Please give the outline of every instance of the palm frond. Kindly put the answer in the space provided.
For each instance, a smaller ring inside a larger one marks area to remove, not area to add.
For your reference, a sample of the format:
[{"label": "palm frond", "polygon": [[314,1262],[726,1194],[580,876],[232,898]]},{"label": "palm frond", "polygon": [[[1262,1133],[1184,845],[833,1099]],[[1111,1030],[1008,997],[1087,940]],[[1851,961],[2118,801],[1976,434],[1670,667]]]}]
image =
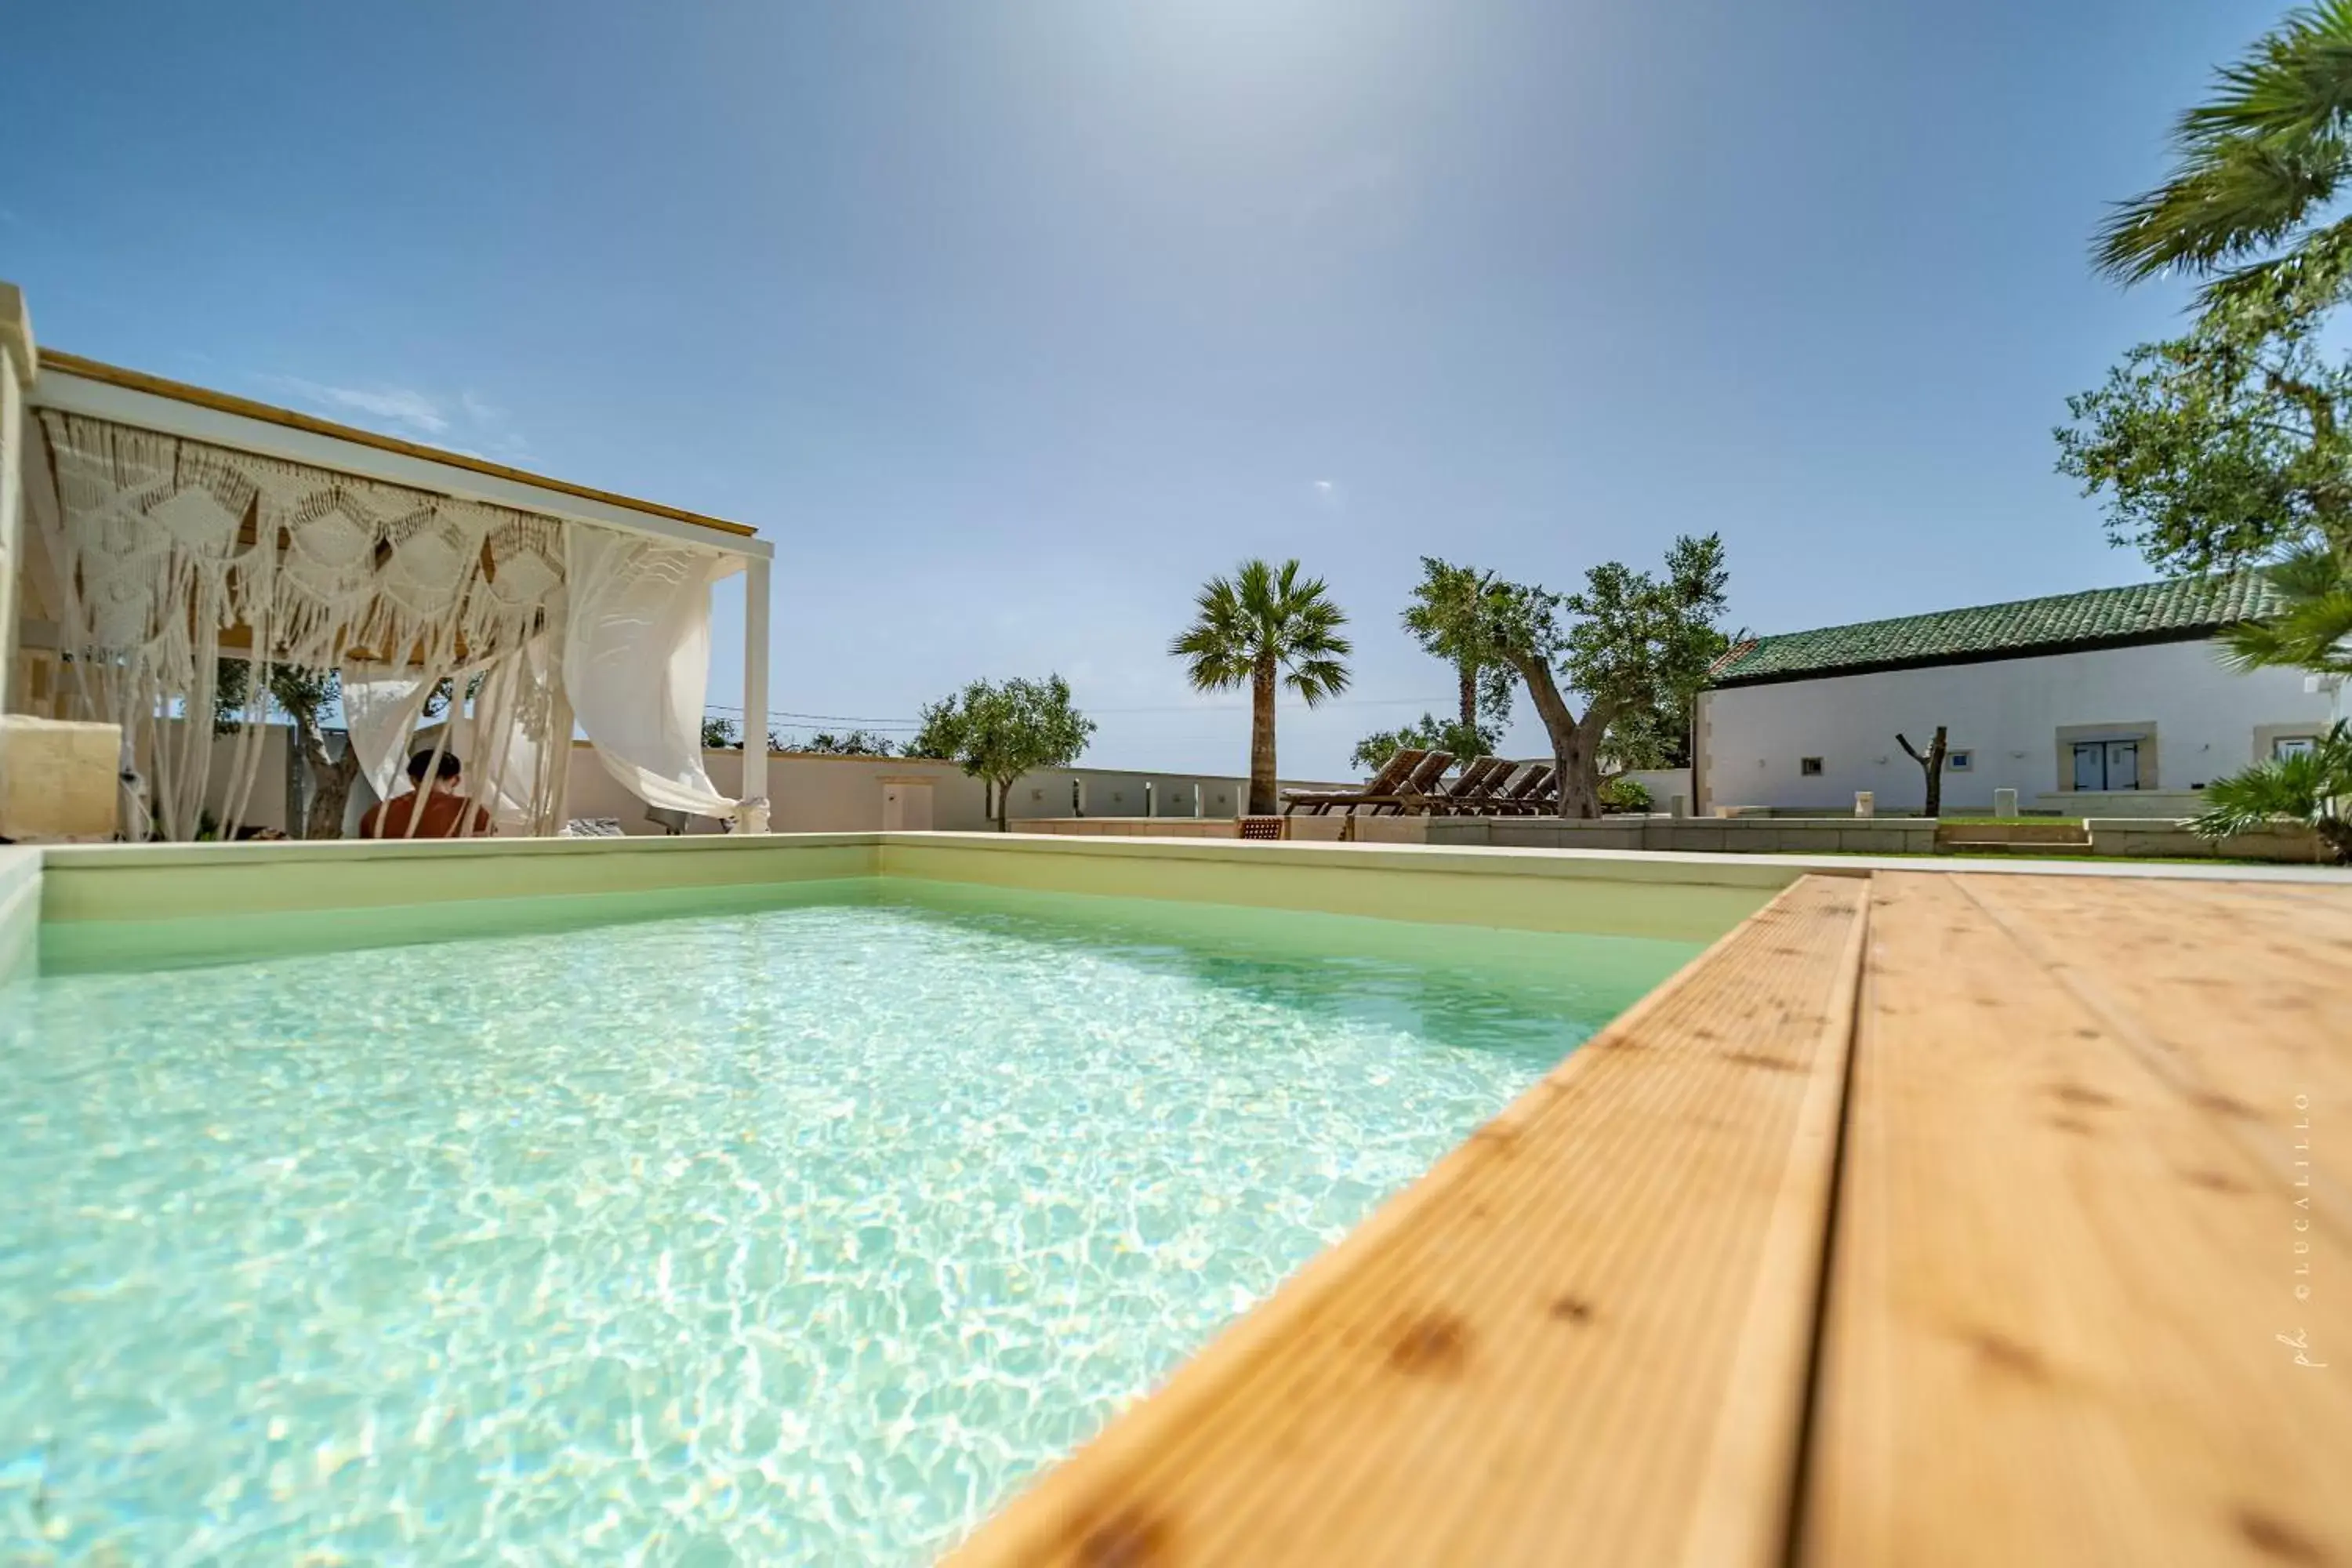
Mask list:
[{"label": "palm frond", "polygon": [[2340,138],[2331,136],[2284,144],[2249,137],[2219,142],[2187,162],[2163,185],[2119,205],[2098,233],[2094,251],[2098,268],[2121,280],[2137,281],[2176,269],[2203,273],[2285,238],[2312,208],[2332,197],[2345,176],[2346,146]]},{"label": "palm frond", "polygon": [[2224,661],[2240,671],[2266,667],[2288,667],[2317,671],[2352,672],[2352,567],[2324,543],[2296,550],[2271,563],[2264,571],[2271,589],[2283,606],[2263,620],[2232,625],[2220,632]]},{"label": "palm frond", "polygon": [[2244,136],[2295,138],[2323,135],[2340,128],[2352,111],[2352,2],[2326,0],[2322,4],[2291,14],[2275,32],[2260,41],[2245,58],[2216,71],[2216,98],[2182,114],[2175,136],[2184,150],[2192,150],[2213,140]]},{"label": "palm frond", "polygon": [[[1343,661],[1353,650],[1339,631],[1348,617],[1329,598],[1323,579],[1304,577],[1296,558],[1276,566],[1260,558],[1242,563],[1232,577],[1213,577],[1197,596],[1195,622],[1170,643],[1170,655],[1187,660],[1187,675],[1196,689],[1213,691],[1247,683],[1264,662],[1292,668],[1291,685],[1312,701],[1344,689],[1347,678]],[[1311,664],[1321,668],[1302,686],[1300,672]]]},{"label": "palm frond", "polygon": [[2174,131],[2179,161],[2162,184],[2117,208],[2097,236],[2094,251],[2102,271],[2131,282],[2172,270],[2209,274],[2286,239],[2313,210],[2332,198],[2347,175],[2347,131],[2352,128],[2352,0],[2326,0],[2292,15],[2238,60],[2217,72],[2211,97],[2181,115]]},{"label": "palm frond", "polygon": [[2337,820],[2340,805],[2352,795],[2352,727],[2339,721],[2310,752],[2277,758],[2214,782],[2206,787],[2207,811],[2189,822],[2191,832],[2216,841],[2284,819],[2315,826]]},{"label": "palm frond", "polygon": [[1284,683],[1302,697],[1310,708],[1344,692],[1350,680],[1346,666],[1334,658],[1313,658],[1292,664]]}]

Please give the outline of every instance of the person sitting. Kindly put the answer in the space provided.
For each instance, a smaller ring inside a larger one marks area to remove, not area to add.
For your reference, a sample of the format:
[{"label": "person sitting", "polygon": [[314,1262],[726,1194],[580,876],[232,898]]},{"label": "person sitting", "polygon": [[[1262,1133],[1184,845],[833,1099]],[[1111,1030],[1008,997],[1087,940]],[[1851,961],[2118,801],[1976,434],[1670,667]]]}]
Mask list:
[{"label": "person sitting", "polygon": [[[373,838],[453,838],[488,836],[493,830],[488,812],[467,799],[463,794],[462,766],[458,757],[446,752],[439,752],[437,771],[435,767],[436,752],[429,749],[415,752],[405,769],[412,786],[411,791],[372,807],[362,819],[361,837]],[[423,784],[428,770],[436,773],[428,791]]]}]

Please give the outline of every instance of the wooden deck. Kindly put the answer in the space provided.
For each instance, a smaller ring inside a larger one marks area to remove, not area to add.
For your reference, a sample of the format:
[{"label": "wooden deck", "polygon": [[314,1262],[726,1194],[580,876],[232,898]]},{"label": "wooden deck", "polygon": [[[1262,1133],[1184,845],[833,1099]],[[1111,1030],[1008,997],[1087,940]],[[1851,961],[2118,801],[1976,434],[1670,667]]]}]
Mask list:
[{"label": "wooden deck", "polygon": [[2352,1563],[2352,886],[1916,871],[1801,880],[1601,1036],[976,1534],[952,1562],[1106,1568],[1241,1563],[1968,1564]]}]

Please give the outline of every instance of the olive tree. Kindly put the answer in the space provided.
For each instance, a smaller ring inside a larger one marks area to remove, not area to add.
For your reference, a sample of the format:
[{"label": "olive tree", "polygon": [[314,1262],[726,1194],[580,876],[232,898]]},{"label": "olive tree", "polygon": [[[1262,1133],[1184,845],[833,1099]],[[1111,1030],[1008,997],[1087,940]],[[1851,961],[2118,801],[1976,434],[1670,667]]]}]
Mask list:
[{"label": "olive tree", "polygon": [[[1651,763],[1668,739],[1686,735],[1690,705],[1710,666],[1730,642],[1716,625],[1725,605],[1726,572],[1720,537],[1677,537],[1667,554],[1663,578],[1612,562],[1589,569],[1584,588],[1570,595],[1489,577],[1476,601],[1477,636],[1519,675],[1551,741],[1559,778],[1559,814],[1568,817],[1598,817],[1603,756],[1623,765]],[[1571,692],[1584,700],[1581,715],[1569,700]]]},{"label": "olive tree", "polygon": [[1038,769],[1068,766],[1076,760],[1097,726],[1073,708],[1069,686],[1059,675],[1049,675],[1043,681],[1015,679],[998,683],[976,679],[957,694],[925,706],[919,714],[921,729],[906,750],[907,755],[944,759],[959,763],[967,774],[982,779],[993,794],[997,830],[1007,830],[1009,791],[1023,774]]}]

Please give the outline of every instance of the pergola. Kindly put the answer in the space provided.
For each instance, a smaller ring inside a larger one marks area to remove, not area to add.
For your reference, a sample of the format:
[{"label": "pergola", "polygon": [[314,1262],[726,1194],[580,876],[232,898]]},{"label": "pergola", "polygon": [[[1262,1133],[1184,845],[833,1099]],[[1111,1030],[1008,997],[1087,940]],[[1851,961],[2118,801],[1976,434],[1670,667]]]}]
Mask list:
[{"label": "pergola", "polygon": [[[351,743],[367,778],[385,794],[441,695],[450,710],[433,744],[465,747],[468,787],[507,833],[551,834],[564,823],[563,781],[574,731],[587,738],[604,767],[647,805],[765,830],[767,767],[756,717],[766,710],[771,546],[743,525],[541,476],[36,346],[18,291],[0,283],[0,709],[119,724],[126,765],[145,774],[162,836],[192,838],[208,797],[231,824],[246,810],[272,667],[338,673]],[[745,574],[744,709],[752,719],[738,800],[719,795],[703,767],[700,734],[709,662],[710,585],[740,570]],[[219,659],[253,664],[228,747],[211,733]]]}]

